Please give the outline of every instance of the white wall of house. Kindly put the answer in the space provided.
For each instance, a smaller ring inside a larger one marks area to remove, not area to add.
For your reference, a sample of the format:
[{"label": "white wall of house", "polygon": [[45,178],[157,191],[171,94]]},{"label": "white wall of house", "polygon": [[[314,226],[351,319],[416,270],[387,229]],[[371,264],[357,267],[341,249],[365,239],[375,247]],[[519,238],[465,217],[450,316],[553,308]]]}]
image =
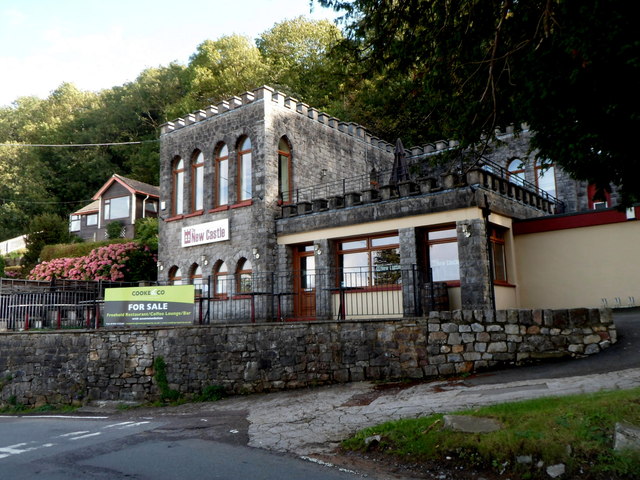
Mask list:
[{"label": "white wall of house", "polygon": [[25,240],[27,236],[24,235],[7,240],[0,242],[0,254],[7,254],[19,250],[26,248]]},{"label": "white wall of house", "polygon": [[626,222],[518,235],[514,236],[516,255],[520,308],[546,308],[550,309],[584,307],[601,307],[605,298],[610,307],[616,305],[616,298],[620,299],[621,306],[628,306],[632,303],[640,304],[640,222],[633,220]]}]

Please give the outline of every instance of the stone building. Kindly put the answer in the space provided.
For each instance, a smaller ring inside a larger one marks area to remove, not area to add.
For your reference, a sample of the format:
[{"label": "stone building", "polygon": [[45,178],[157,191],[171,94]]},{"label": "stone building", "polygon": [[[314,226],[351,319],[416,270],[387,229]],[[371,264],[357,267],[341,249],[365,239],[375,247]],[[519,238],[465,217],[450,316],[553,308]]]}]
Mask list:
[{"label": "stone building", "polygon": [[171,283],[195,283],[199,294],[207,299],[206,321],[247,318],[254,320],[417,316],[433,309],[501,309],[522,307],[518,249],[513,227],[520,222],[610,207],[616,193],[602,203],[590,200],[588,185],[573,180],[559,168],[535,161],[529,147],[529,132],[497,131],[497,139],[480,158],[458,148],[454,140],[405,149],[375,138],[359,125],[342,122],[265,86],[163,125],[161,135],[160,230],[159,279]]}]

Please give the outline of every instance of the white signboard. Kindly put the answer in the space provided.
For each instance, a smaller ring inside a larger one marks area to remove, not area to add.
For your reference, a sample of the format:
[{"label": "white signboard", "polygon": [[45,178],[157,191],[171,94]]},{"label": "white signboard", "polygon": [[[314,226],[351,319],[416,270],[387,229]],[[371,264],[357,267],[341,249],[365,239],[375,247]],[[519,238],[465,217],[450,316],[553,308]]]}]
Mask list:
[{"label": "white signboard", "polygon": [[182,247],[186,247],[210,243],[229,240],[229,223],[228,219],[223,219],[182,228]]}]

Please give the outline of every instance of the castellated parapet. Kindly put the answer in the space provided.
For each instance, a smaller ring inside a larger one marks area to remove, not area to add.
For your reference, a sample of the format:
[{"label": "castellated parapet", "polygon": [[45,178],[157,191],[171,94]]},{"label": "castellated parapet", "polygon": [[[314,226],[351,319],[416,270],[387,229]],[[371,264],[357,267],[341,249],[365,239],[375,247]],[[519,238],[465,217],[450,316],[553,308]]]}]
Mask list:
[{"label": "castellated parapet", "polygon": [[168,134],[188,126],[205,121],[211,118],[242,107],[257,101],[267,101],[289,109],[329,127],[337,130],[347,135],[355,137],[375,148],[379,148],[388,153],[393,151],[393,145],[372,135],[362,126],[352,122],[344,122],[324,112],[319,111],[305,103],[279,92],[268,86],[262,86],[252,91],[248,91],[240,95],[221,101],[216,105],[211,105],[202,109],[161,125],[161,136]]}]

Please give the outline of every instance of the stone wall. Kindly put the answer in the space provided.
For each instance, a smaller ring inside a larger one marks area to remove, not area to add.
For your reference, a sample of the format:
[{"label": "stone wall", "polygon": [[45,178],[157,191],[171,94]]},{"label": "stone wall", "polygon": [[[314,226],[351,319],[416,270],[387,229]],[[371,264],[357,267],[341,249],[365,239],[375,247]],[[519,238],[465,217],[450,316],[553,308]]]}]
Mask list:
[{"label": "stone wall", "polygon": [[164,356],[170,386],[184,394],[197,393],[210,384],[222,385],[231,393],[270,391],[361,380],[424,379],[436,376],[468,372],[551,357],[594,354],[616,342],[616,333],[610,310],[541,310],[473,311],[433,312],[426,318],[348,322],[318,322],[279,324],[229,325],[164,329],[110,330],[88,332],[0,333],[0,403],[14,401],[30,405],[80,403],[91,399],[144,401],[157,397],[152,365],[155,358]]}]

